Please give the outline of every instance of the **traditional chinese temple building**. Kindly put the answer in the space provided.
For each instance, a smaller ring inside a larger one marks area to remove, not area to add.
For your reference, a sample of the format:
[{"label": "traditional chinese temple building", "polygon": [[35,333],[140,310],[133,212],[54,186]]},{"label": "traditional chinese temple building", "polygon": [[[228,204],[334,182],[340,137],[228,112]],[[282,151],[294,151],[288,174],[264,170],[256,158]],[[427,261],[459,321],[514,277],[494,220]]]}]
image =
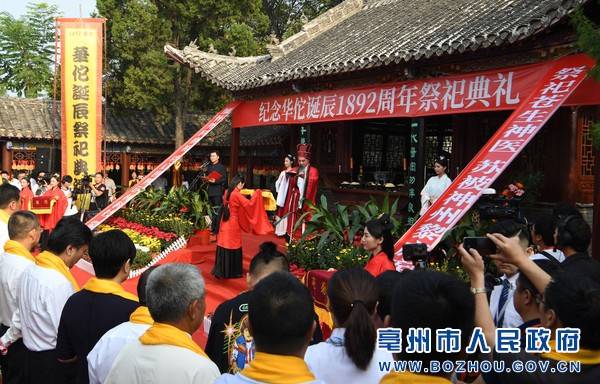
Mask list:
[{"label": "traditional chinese temple building", "polygon": [[[52,101],[36,99],[0,98],[0,130],[2,169],[15,172],[19,170],[30,172],[41,170],[51,172],[60,170],[60,105],[55,113]],[[152,115],[146,112],[134,111],[117,112],[108,110],[104,134],[104,148],[106,169],[114,180],[126,187],[132,171],[145,174],[162,162],[173,150],[175,143],[175,133],[173,124],[162,125],[155,122]],[[266,127],[258,130],[248,130],[241,136],[239,156],[243,159],[239,171],[246,171],[249,165],[257,169],[257,184],[261,175],[263,179],[278,175],[277,169],[266,168],[267,159],[278,156],[282,158],[284,150],[288,145],[280,127]],[[182,162],[185,179],[191,182],[197,174],[200,166],[207,158],[210,150],[216,149],[223,153],[224,161],[229,162],[229,146],[231,131],[230,124],[222,124],[201,142]],[[208,120],[210,116],[202,115],[187,115],[185,137],[191,136],[200,124]]]},{"label": "traditional chinese temple building", "polygon": [[[231,92],[234,98],[244,102],[233,111],[231,161],[234,169],[238,162],[239,132],[265,125],[288,125],[291,150],[303,139],[313,144],[313,162],[319,169],[325,187],[340,201],[356,201],[388,192],[405,200],[411,213],[416,209],[411,203],[432,171],[433,159],[442,152],[450,156],[450,178],[455,178],[502,125],[542,77],[554,60],[578,54],[575,32],[570,22],[570,15],[580,6],[593,21],[600,19],[600,7],[594,1],[528,0],[504,1],[489,0],[415,1],[393,0],[346,0],[303,26],[300,32],[281,42],[274,41],[267,46],[268,54],[254,57],[233,57],[202,51],[193,43],[181,49],[167,45],[164,51],[173,59],[186,64],[211,82]],[[572,201],[588,211],[590,222],[592,204],[600,205],[600,193],[594,194],[594,183],[599,184],[597,161],[591,142],[590,125],[600,117],[599,84],[587,79],[549,115],[543,109],[528,112],[520,118],[528,123],[544,120],[543,128],[531,139],[522,140],[527,146],[492,185],[499,190],[511,182],[522,181],[545,202]],[[547,108],[567,90],[569,78],[557,72],[560,84],[546,90],[532,108]],[[500,140],[490,144],[496,150],[519,153],[508,140]],[[528,125],[522,125],[516,135],[526,138]],[[596,235],[600,235],[600,217],[596,209]]]}]

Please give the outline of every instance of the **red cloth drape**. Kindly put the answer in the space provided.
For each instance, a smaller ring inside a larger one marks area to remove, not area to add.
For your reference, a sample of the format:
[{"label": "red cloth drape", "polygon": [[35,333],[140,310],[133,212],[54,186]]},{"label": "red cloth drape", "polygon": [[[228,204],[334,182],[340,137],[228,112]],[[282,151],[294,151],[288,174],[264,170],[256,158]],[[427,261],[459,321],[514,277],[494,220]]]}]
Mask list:
[{"label": "red cloth drape", "polygon": [[56,226],[59,220],[63,217],[65,212],[68,207],[68,201],[64,193],[59,187],[55,187],[55,188],[47,190],[42,196],[51,196],[56,201],[52,210],[50,214],[39,215],[40,223],[43,229],[48,230],[53,230]]},{"label": "red cloth drape", "polygon": [[20,206],[21,210],[29,210],[30,208],[31,202],[34,196],[34,195],[30,188],[26,187],[21,190],[20,195]]},{"label": "red cloth drape", "polygon": [[228,204],[230,216],[228,221],[221,220],[217,237],[217,245],[223,248],[230,249],[236,249],[241,248],[241,231],[261,235],[272,233],[274,229],[268,218],[264,209],[262,194],[261,190],[255,190],[250,200],[246,199],[237,188],[232,191],[228,201],[227,198],[227,192],[225,192],[223,204]]}]

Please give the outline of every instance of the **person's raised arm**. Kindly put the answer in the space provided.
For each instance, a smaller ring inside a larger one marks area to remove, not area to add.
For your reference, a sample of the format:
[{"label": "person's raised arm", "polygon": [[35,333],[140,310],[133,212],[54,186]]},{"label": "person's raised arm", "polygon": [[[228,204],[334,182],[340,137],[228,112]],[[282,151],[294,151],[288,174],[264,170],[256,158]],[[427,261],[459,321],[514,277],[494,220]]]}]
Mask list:
[{"label": "person's raised arm", "polygon": [[481,328],[488,344],[492,349],[495,345],[495,327],[489,307],[485,286],[484,269],[485,269],[483,259],[479,253],[473,249],[466,251],[461,243],[458,248],[458,253],[461,262],[470,279],[471,284],[471,288],[473,292],[475,301],[475,326]]},{"label": "person's raised arm", "polygon": [[519,243],[518,238],[508,238],[500,234],[495,234],[488,234],[487,237],[495,243],[497,248],[497,254],[489,256],[493,259],[512,264],[518,267],[520,273],[523,273],[534,285],[539,292],[544,292],[552,277],[531,260],[528,256]]}]

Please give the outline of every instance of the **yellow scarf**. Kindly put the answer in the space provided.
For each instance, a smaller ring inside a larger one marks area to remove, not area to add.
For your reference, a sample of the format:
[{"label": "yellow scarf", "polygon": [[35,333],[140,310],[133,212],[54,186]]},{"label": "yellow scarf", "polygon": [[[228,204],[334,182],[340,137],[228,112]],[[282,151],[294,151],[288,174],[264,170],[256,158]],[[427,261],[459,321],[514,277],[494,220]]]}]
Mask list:
[{"label": "yellow scarf", "polygon": [[163,323],[155,322],[139,339],[142,344],[147,345],[170,345],[188,349],[196,353],[201,356],[208,358],[208,357],[201,347],[194,342],[189,334],[173,326]]},{"label": "yellow scarf", "polygon": [[8,223],[10,216],[7,212],[2,209],[0,209],[0,221],[1,221],[6,224],[8,224]]},{"label": "yellow scarf", "polygon": [[379,384],[422,384],[445,384],[452,383],[451,380],[438,376],[417,374],[409,372],[391,372],[383,377]]},{"label": "yellow scarf", "polygon": [[150,315],[148,307],[144,306],[140,306],[130,315],[130,319],[129,321],[136,324],[145,324],[150,325],[154,324],[154,321]]},{"label": "yellow scarf", "polygon": [[266,383],[295,384],[316,381],[315,377],[309,369],[304,360],[295,356],[277,355],[260,352],[256,352],[254,361],[240,373],[244,376],[253,380]]},{"label": "yellow scarf", "polygon": [[7,253],[24,257],[26,259],[35,263],[35,259],[31,254],[23,245],[16,241],[12,240],[8,240],[5,244],[4,249]]},{"label": "yellow scarf", "polygon": [[600,364],[600,350],[579,349],[579,351],[575,353],[562,353],[556,352],[556,340],[550,340],[549,344],[551,352],[541,354],[541,357],[557,361],[580,361],[584,365],[596,365]]},{"label": "yellow scarf", "polygon": [[119,284],[113,281],[91,277],[88,281],[83,287],[83,289],[93,292],[97,293],[106,294],[111,294],[119,296],[128,300],[138,302],[138,297],[128,292]]},{"label": "yellow scarf", "polygon": [[77,291],[80,289],[78,284],[72,275],[69,269],[62,259],[52,253],[48,251],[44,251],[36,257],[36,264],[42,267],[52,269],[56,271],[65,277],[72,285],[74,290]]}]

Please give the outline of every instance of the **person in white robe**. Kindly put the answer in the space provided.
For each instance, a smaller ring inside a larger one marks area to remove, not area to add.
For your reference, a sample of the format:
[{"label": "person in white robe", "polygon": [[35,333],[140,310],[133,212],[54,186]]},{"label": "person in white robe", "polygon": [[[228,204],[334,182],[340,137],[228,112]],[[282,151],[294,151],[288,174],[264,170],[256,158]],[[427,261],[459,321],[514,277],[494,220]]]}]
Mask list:
[{"label": "person in white robe", "polygon": [[424,215],[432,204],[436,201],[451,184],[452,180],[448,177],[446,173],[448,165],[448,160],[446,156],[441,156],[434,162],[434,170],[436,175],[430,178],[421,192],[421,205],[420,216]]},{"label": "person in white robe", "polygon": [[195,266],[178,263],[171,263],[157,267],[149,276],[146,290],[149,311],[155,322],[144,334],[121,350],[114,363],[105,381],[106,384],[157,384],[162,383],[195,384],[213,383],[220,375],[218,368],[207,356],[200,346],[194,342],[191,335],[203,324],[205,308],[205,287],[204,280]]},{"label": "person in white robe", "polygon": [[287,217],[281,217],[285,216],[284,211],[285,203],[291,176],[287,173],[291,171],[294,164],[295,158],[292,154],[287,154],[284,159],[284,165],[285,169],[281,172],[275,184],[276,194],[277,192],[277,198],[276,202],[278,209],[277,211],[279,219],[276,223],[275,232],[276,236],[285,236],[287,229]]}]

